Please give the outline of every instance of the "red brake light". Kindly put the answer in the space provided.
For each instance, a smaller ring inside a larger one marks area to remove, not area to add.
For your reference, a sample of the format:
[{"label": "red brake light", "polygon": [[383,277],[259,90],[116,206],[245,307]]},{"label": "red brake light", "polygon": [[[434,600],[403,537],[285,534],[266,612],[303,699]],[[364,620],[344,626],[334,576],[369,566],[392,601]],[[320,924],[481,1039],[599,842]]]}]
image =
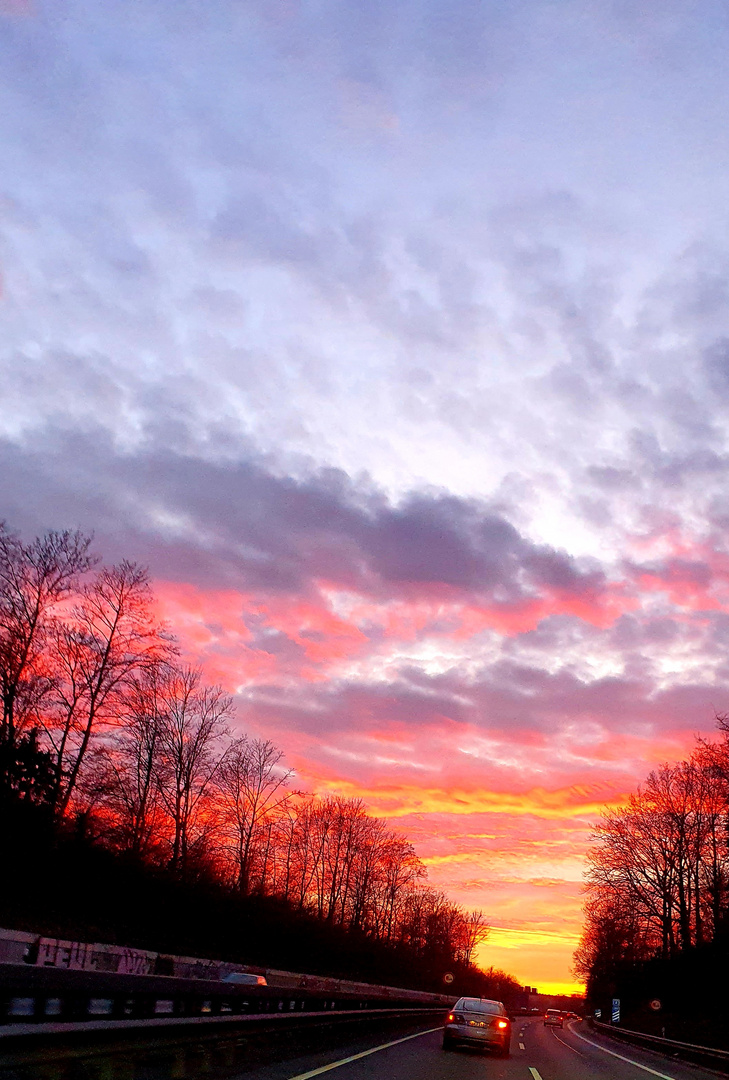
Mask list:
[{"label": "red brake light", "polygon": [[502,1029],[506,1028],[508,1026],[508,1022],[504,1020],[499,1020],[497,1024],[498,1027]]},{"label": "red brake light", "polygon": [[454,1014],[450,1013],[448,1017],[448,1021],[451,1022],[454,1020]]}]

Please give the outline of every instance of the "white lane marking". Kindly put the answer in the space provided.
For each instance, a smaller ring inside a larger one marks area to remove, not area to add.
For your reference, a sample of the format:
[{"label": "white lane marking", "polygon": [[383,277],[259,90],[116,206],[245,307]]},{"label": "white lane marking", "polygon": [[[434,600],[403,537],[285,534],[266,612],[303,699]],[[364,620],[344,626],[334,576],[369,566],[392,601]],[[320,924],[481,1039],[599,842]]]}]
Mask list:
[{"label": "white lane marking", "polygon": [[343,1065],[363,1058],[384,1049],[424,1035],[433,1032],[442,1030],[442,1025],[439,1027],[420,1032],[395,1040],[386,1043],[313,1070],[303,1073],[289,1079],[292,1080],[306,1080],[337,1068]]},{"label": "white lane marking", "polygon": [[525,1050],[525,1045],[523,1042],[519,1042],[519,1049],[521,1050]]},{"label": "white lane marking", "polygon": [[[567,1048],[568,1048],[579,1056],[584,1057],[586,1056],[581,1052],[567,1043],[562,1039],[556,1035],[553,1029],[552,1034],[554,1038]],[[574,1031],[571,1032],[574,1034]]]},{"label": "white lane marking", "polygon": [[536,1068],[532,1067],[529,1067],[529,1071],[531,1074],[534,1080],[542,1080],[540,1075]]},{"label": "white lane marking", "polygon": [[610,1055],[634,1066],[662,1080],[675,1080],[675,1078],[661,1072],[659,1072],[604,1047],[586,1038],[572,1029],[573,1035],[592,1046]]}]

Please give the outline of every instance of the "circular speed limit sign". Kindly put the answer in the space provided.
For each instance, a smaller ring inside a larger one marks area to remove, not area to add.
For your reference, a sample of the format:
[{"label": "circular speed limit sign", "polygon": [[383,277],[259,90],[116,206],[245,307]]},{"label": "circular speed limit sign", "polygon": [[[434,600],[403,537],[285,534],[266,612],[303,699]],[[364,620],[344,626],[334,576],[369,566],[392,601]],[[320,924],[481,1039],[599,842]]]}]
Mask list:
[{"label": "circular speed limit sign", "polygon": [[443,975],[443,980],[446,985],[451,985],[454,981],[454,974],[448,972]]},{"label": "circular speed limit sign", "polygon": [[661,1008],[661,1001],[658,999],[653,999],[650,1003],[650,1008],[654,1011],[659,1011]]}]

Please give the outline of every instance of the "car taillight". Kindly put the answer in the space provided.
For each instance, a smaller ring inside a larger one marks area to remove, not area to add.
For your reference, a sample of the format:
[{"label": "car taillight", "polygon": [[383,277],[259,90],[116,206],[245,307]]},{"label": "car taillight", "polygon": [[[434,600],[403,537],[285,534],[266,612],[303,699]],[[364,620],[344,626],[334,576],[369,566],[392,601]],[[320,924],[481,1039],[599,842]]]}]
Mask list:
[{"label": "car taillight", "polygon": [[508,1027],[508,1022],[504,1020],[500,1020],[497,1024],[498,1028],[504,1029]]},{"label": "car taillight", "polygon": [[453,1014],[452,1013],[448,1015],[448,1022],[453,1022],[455,1018]]}]

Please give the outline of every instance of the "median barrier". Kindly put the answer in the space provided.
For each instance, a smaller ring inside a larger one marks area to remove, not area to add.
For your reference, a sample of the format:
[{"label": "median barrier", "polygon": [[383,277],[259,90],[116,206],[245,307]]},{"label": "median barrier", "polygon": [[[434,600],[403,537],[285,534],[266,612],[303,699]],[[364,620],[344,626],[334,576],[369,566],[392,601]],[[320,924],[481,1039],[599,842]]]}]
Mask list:
[{"label": "median barrier", "polygon": [[106,972],[33,967],[6,964],[0,966],[0,1024],[29,1018],[38,1021],[81,1021],[102,1017],[121,1020],[130,1018],[147,1019],[159,1016],[189,1016],[266,1014],[297,1011],[324,1012],[394,1007],[401,1010],[423,1008],[445,1011],[451,1002],[423,1002],[417,992],[402,990],[385,1003],[374,987],[361,986],[355,991],[341,987],[336,997],[331,989],[309,986],[288,989],[274,986],[248,986],[216,980],[206,980],[161,976],[122,975]]},{"label": "median barrier", "polygon": [[592,1027],[597,1030],[616,1038],[688,1060],[703,1064],[707,1062],[716,1066],[723,1066],[722,1071],[729,1071],[729,1050],[705,1046],[648,1034],[610,1024],[603,1023],[593,1019]]},{"label": "median barrier", "polygon": [[402,990],[385,1001],[376,993],[378,988],[361,984],[356,991],[341,986],[338,995],[316,987],[285,988],[270,986],[247,986],[215,980],[120,974],[98,971],[4,964],[0,966],[0,1042],[4,1047],[23,1038],[77,1032],[104,1032],[163,1028],[243,1025],[248,1028],[272,1026],[280,1030],[284,1024],[329,1025],[365,1018],[372,1020],[423,1015],[443,1016],[452,999],[423,1002],[419,993]]},{"label": "median barrier", "polygon": [[443,1010],[417,1008],[408,1010],[389,1008],[248,1016],[216,1016],[181,1019],[164,1017],[139,1021],[108,1022],[101,1020],[50,1027],[44,1025],[12,1025],[12,1029],[0,1029],[0,1073],[27,1077],[39,1075],[55,1080],[68,1077],[69,1069],[108,1079],[145,1072],[153,1058],[156,1077],[198,1078],[214,1061],[238,1072],[313,1053],[329,1053],[336,1058],[369,1046],[437,1027],[444,1020]]},{"label": "median barrier", "polygon": [[242,971],[265,976],[269,987],[285,990],[304,990],[312,994],[365,997],[378,1000],[419,1002],[423,1005],[435,1005],[447,1009],[455,1000],[454,996],[317,975],[305,974],[226,961],[189,957],[115,945],[73,941],[0,928],[0,976],[6,965],[23,965],[33,969],[73,971],[123,976],[177,978],[218,982],[233,972]]},{"label": "median barrier", "polygon": [[85,1043],[141,1037],[159,1042],[161,1037],[177,1042],[190,1035],[196,1039],[233,1035],[256,1036],[275,1040],[284,1033],[298,1032],[302,1029],[317,1030],[369,1025],[377,1027],[395,1022],[416,1023],[420,1020],[438,1023],[444,1014],[441,1009],[389,1007],[307,1012],[303,1011],[272,1013],[158,1017],[112,1020],[90,1019],[86,1021],[17,1023],[0,1026],[0,1064],[6,1055],[28,1047],[39,1049],[49,1044],[64,1045],[72,1039],[75,1046],[80,1036]]}]

